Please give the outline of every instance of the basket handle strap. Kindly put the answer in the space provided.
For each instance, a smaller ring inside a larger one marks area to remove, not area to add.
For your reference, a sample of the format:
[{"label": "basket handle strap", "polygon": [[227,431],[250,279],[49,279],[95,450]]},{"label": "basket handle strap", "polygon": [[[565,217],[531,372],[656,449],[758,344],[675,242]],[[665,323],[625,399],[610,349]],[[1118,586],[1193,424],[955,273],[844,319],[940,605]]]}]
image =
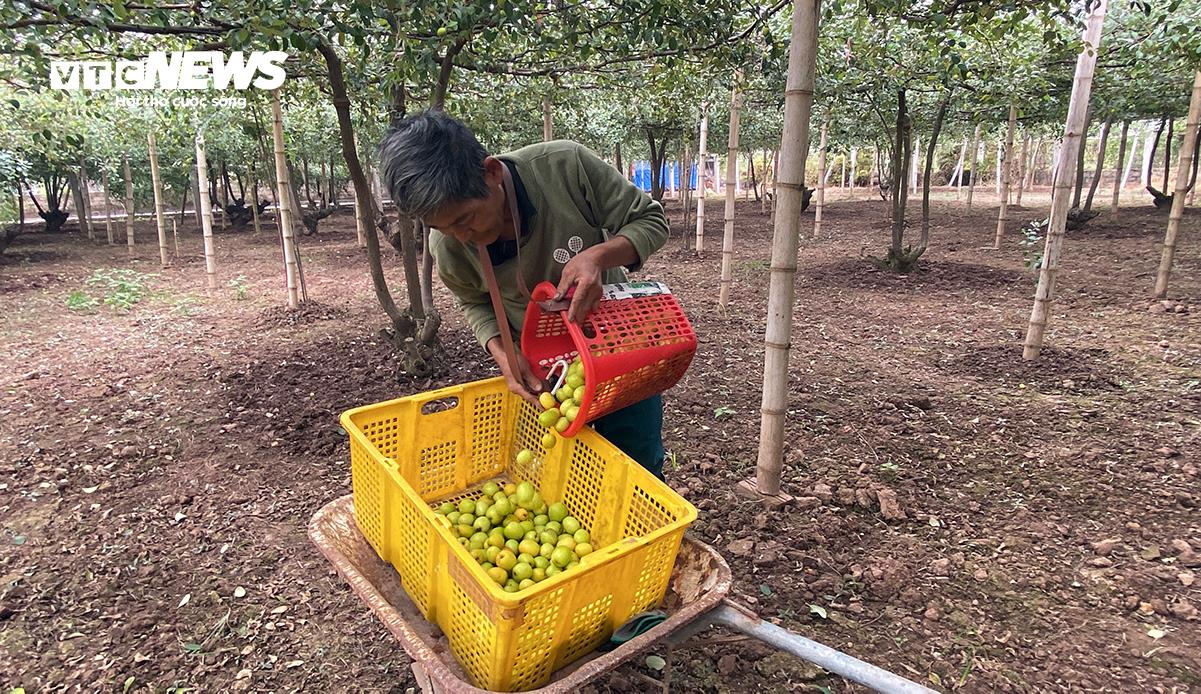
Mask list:
[{"label": "basket handle strap", "polygon": [[502,299],[492,263],[486,245],[476,245],[484,278],[487,285],[494,312],[497,318],[502,346],[514,378],[521,379],[521,373],[512,336],[512,333]]},{"label": "basket handle strap", "polygon": [[508,207],[512,221],[514,236],[516,244],[516,273],[518,287],[526,301],[531,301],[531,293],[526,283],[521,267],[521,254],[520,249],[522,244],[520,208],[517,203],[515,187],[508,165],[502,161],[502,186],[506,194]]}]

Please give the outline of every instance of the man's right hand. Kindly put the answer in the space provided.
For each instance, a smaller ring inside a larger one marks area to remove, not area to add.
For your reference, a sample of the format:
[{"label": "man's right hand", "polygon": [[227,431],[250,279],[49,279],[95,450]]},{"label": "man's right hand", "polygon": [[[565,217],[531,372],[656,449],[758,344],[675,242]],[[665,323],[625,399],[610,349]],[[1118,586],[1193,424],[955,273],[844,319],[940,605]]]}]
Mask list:
[{"label": "man's right hand", "polygon": [[487,344],[487,350],[497,364],[506,380],[509,390],[539,407],[538,395],[546,389],[546,384],[533,373],[526,358],[520,351],[516,352],[516,360],[520,373],[515,375],[505,352],[501,338],[497,336],[489,340]]}]

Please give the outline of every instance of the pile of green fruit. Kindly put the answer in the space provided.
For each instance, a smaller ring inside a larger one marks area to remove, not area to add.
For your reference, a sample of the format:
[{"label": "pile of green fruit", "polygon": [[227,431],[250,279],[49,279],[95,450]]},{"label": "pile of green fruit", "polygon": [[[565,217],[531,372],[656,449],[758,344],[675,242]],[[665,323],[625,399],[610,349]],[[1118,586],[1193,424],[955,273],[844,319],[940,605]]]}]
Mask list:
[{"label": "pile of green fruit", "polygon": [[579,414],[585,391],[584,367],[578,355],[569,365],[562,385],[554,392],[543,392],[538,399],[544,410],[537,419],[541,425],[553,430],[542,437],[542,444],[545,449],[550,450],[556,443],[555,433],[562,433],[572,424]]},{"label": "pile of green fruit", "polygon": [[515,484],[484,483],[479,498],[444,503],[434,511],[447,519],[473,558],[482,566],[489,577],[507,592],[517,592],[578,565],[581,559],[594,551],[589,533],[569,512],[563,503],[546,504],[533,484],[527,481]]}]

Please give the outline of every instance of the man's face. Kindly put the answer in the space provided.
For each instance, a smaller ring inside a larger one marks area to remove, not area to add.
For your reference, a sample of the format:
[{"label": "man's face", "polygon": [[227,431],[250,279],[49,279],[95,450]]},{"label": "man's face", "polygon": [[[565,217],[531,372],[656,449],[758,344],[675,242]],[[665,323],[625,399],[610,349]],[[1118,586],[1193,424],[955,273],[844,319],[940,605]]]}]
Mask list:
[{"label": "man's face", "polygon": [[452,202],[445,205],[434,213],[426,216],[424,222],[464,244],[489,245],[502,236],[512,236],[511,223],[506,214],[505,196],[502,186],[501,161],[489,156],[485,161],[485,179],[488,192],[485,197]]}]

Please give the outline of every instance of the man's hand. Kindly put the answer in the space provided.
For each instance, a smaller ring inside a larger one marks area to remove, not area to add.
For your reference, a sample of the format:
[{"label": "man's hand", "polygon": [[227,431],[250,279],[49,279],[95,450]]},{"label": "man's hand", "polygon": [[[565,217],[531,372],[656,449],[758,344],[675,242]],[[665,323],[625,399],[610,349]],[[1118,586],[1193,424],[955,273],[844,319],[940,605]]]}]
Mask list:
[{"label": "man's hand", "polygon": [[610,240],[584,250],[574,257],[564,266],[554,299],[561,300],[565,297],[569,289],[574,286],[575,292],[568,310],[568,321],[582,323],[597,306],[603,296],[602,273],[606,270],[614,267],[631,265],[639,261],[638,253],[627,237],[616,236]]},{"label": "man's hand", "polygon": [[508,387],[511,392],[520,396],[540,408],[538,395],[546,389],[546,384],[534,375],[525,356],[519,351],[515,352],[520,374],[514,374],[508,358],[504,351],[502,340],[497,336],[489,340],[486,346],[488,351],[497,364],[506,380]]}]

